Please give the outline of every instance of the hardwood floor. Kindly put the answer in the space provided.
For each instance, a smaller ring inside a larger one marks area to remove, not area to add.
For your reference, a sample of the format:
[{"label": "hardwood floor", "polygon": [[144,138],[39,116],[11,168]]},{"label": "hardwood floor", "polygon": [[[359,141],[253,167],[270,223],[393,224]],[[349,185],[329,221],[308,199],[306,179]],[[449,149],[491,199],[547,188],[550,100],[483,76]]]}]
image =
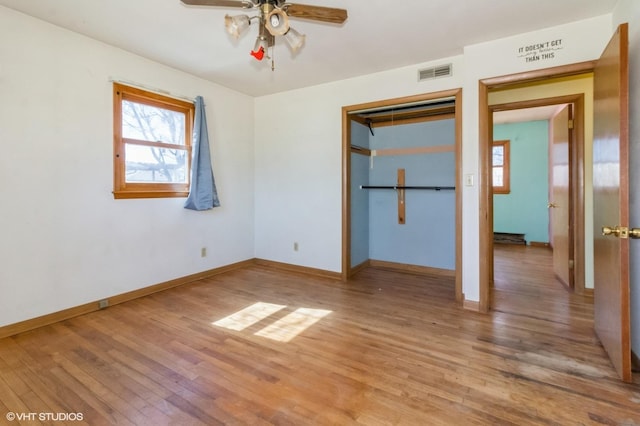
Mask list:
[{"label": "hardwood floor", "polygon": [[[496,310],[487,316],[456,307],[453,280],[368,268],[347,283],[278,271],[260,266],[234,271],[15,336],[0,340],[0,424],[8,413],[80,413],[83,421],[49,422],[53,424],[120,424],[151,425],[232,424],[433,425],[640,424],[640,386],[620,382],[594,335],[590,300],[566,292],[542,267],[549,259],[545,248],[526,248],[526,258],[513,253],[510,248],[499,254],[495,290]],[[33,421],[14,421],[6,424],[38,424]]]}]

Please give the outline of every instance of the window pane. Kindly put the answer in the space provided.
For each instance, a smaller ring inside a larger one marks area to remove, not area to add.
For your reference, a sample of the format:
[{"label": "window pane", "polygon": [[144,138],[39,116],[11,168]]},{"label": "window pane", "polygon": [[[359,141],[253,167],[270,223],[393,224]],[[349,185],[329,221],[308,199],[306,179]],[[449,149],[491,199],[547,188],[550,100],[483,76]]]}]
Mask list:
[{"label": "window pane", "polygon": [[185,114],[183,113],[129,101],[122,101],[122,134],[124,138],[128,138],[142,140],[167,143],[179,145],[184,145],[185,123]]},{"label": "window pane", "polygon": [[180,149],[168,149],[145,146],[126,144],[125,158],[126,158],[125,166],[126,182],[148,182],[171,183],[187,183],[187,178],[186,172],[187,168],[187,151]]},{"label": "window pane", "polygon": [[498,146],[493,146],[493,165],[496,166],[503,166],[504,164],[504,146],[500,145]]},{"label": "window pane", "polygon": [[494,167],[493,170],[493,186],[496,187],[500,187],[504,186],[503,175],[504,169],[501,167]]}]

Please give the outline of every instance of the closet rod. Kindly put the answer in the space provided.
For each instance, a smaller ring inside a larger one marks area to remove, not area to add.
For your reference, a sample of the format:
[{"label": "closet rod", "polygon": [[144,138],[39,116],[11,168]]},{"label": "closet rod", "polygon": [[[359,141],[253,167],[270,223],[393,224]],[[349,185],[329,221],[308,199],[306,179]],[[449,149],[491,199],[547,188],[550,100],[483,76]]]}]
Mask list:
[{"label": "closet rod", "polygon": [[399,185],[391,186],[377,186],[361,185],[359,189],[384,189],[403,190],[401,189],[408,190],[433,190],[437,191],[444,190],[455,190],[455,186],[397,186]]}]

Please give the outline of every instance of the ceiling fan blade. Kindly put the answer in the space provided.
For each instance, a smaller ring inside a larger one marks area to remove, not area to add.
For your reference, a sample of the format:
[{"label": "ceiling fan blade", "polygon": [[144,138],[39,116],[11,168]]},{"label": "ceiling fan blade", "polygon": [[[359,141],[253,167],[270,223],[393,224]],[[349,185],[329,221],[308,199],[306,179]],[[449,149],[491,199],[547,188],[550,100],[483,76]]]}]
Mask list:
[{"label": "ceiling fan blade", "polygon": [[228,7],[247,8],[251,8],[255,6],[252,2],[244,0],[181,0],[184,4],[188,5],[197,6],[209,6]]},{"label": "ceiling fan blade", "polygon": [[337,23],[339,24],[344,22],[348,18],[347,10],[343,9],[301,4],[287,4],[285,9],[288,16],[297,18],[315,20],[324,22]]}]

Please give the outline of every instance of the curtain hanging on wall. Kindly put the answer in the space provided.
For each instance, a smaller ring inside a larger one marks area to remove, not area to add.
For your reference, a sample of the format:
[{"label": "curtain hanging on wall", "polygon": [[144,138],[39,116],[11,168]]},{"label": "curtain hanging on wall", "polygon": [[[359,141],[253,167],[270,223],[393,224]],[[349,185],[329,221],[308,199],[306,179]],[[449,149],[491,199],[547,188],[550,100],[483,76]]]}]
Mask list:
[{"label": "curtain hanging on wall", "polygon": [[190,188],[190,191],[184,207],[193,210],[206,210],[211,209],[220,205],[213,174],[210,152],[209,142],[204,104],[202,96],[197,96],[195,102],[195,112],[193,146],[193,153]]}]

